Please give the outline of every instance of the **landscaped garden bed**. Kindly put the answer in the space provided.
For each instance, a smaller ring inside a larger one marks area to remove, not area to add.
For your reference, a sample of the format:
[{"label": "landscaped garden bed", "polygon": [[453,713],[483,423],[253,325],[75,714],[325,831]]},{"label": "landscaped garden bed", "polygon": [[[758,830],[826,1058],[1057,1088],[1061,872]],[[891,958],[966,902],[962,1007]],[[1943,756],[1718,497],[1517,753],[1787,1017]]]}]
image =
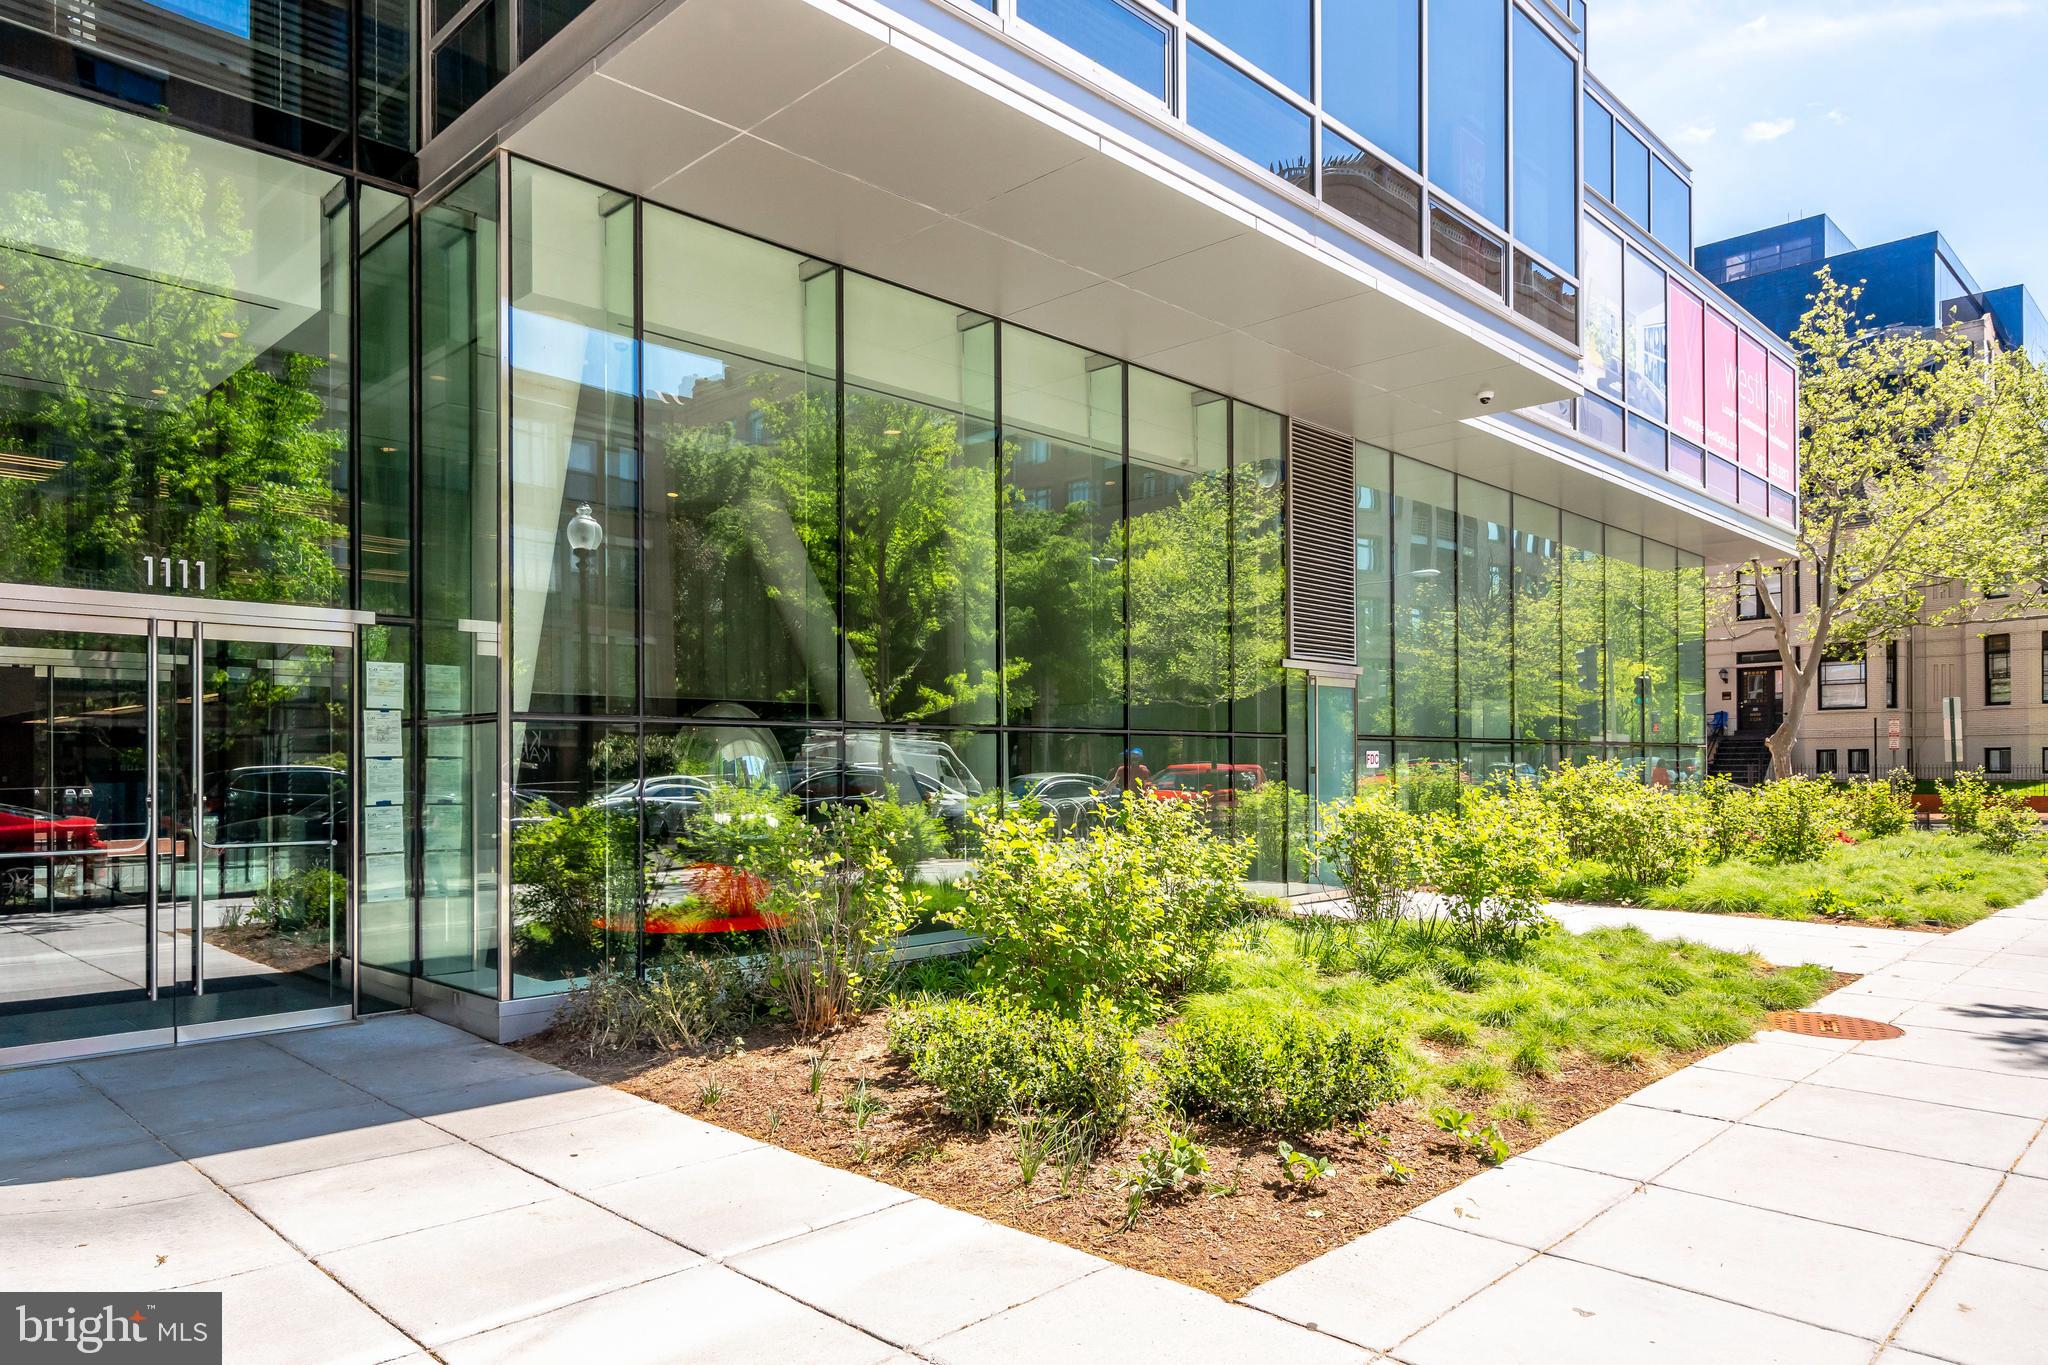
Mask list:
[{"label": "landscaped garden bed", "polygon": [[[983,944],[973,958],[885,966],[890,937],[920,914],[915,878],[889,857],[888,833],[854,827],[805,837],[784,866],[768,867],[768,948],[751,966],[709,959],[673,966],[645,984],[604,976],[576,995],[557,1030],[526,1045],[535,1054],[705,1119],[950,1205],[1229,1297],[1379,1226],[1711,1050],[1750,1036],[1768,1011],[1804,1006],[1845,979],[1816,967],[1775,970],[1752,958],[1619,929],[1564,934],[1539,912],[1539,894],[1564,860],[1563,840],[1527,790],[1468,792],[1455,809],[1418,817],[1379,795],[1327,813],[1324,854],[1347,869],[1356,917],[1291,918],[1249,901],[1239,892],[1246,856],[1185,805],[1127,797],[1096,828],[1066,839],[1027,809],[981,818],[977,867],[959,886],[953,917]],[[1418,877],[1435,889],[1429,916],[1416,920],[1390,886]]]},{"label": "landscaped garden bed", "polygon": [[1942,931],[1959,928],[2048,890],[2036,815],[2016,799],[1967,772],[1940,786],[1947,819],[1940,833],[1913,829],[1911,783],[1865,782],[1843,786],[1821,779],[1790,779],[1743,791],[1718,779],[1701,789],[1682,791],[1643,787],[1609,764],[1568,769],[1538,790],[1564,832],[1572,861],[1554,878],[1549,893],[1558,900]]}]

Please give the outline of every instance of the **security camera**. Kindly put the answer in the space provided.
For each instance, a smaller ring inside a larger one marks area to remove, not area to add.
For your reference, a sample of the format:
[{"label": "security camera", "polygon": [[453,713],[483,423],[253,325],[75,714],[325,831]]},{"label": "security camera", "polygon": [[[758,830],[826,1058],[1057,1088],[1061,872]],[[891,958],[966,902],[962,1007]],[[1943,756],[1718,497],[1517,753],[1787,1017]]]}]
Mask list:
[{"label": "security camera", "polygon": [[1491,406],[1495,399],[1495,393],[1492,389],[1478,391],[1476,397],[1481,406]]}]

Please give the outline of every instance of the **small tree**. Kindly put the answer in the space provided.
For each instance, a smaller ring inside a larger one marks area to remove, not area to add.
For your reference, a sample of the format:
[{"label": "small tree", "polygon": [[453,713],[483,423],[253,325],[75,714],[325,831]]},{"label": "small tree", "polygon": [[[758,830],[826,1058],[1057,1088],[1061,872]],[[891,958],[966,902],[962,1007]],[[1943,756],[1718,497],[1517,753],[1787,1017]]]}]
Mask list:
[{"label": "small tree", "polygon": [[[1758,592],[1786,668],[1783,721],[1768,740],[1776,777],[1791,775],[1793,750],[1824,661],[1872,641],[1896,638],[1912,626],[1952,623],[1980,613],[1988,590],[2012,589],[1999,608],[2001,615],[2040,609],[2048,558],[2048,434],[2048,390],[2040,373],[2019,350],[1982,355],[1960,329],[1864,332],[1855,311],[1862,290],[1839,283],[1823,268],[1812,305],[1792,339],[1803,356],[1799,419],[1802,432],[1800,562],[1812,566],[1819,586],[1800,624],[1768,593]],[[1772,566],[1752,558],[1744,567],[1759,580]]]}]

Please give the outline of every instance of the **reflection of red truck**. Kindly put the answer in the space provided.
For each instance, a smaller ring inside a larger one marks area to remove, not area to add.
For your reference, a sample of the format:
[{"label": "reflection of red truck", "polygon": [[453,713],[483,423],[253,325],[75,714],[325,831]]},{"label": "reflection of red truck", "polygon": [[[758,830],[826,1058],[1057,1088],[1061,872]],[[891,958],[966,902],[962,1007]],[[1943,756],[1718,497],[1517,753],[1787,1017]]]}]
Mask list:
[{"label": "reflection of red truck", "polygon": [[1153,778],[1149,791],[1156,799],[1205,801],[1217,811],[1228,811],[1235,805],[1240,795],[1260,788],[1266,782],[1263,767],[1255,764],[1184,763],[1169,766]]}]

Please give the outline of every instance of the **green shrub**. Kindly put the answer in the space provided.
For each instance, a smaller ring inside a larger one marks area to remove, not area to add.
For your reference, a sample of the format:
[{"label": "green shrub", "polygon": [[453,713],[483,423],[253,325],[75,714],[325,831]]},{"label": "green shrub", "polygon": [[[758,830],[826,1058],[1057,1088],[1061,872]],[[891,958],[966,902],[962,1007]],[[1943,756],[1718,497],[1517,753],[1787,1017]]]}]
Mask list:
[{"label": "green shrub", "polygon": [[750,864],[766,873],[771,888],[764,907],[768,988],[800,1033],[817,1035],[860,1014],[887,995],[888,958],[897,940],[923,913],[926,893],[905,865],[899,840],[905,836],[887,802],[832,809],[820,827],[800,822],[785,829],[775,844],[757,850]]},{"label": "green shrub", "polygon": [[1461,938],[1476,947],[1504,946],[1541,935],[1553,923],[1541,908],[1545,895],[1565,864],[1565,846],[1542,803],[1524,790],[1498,792],[1470,790],[1457,810],[1426,816],[1427,843],[1434,886]]},{"label": "green shrub", "polygon": [[511,866],[518,923],[526,930],[539,929],[549,943],[565,950],[595,945],[599,932],[616,919],[629,916],[638,881],[638,822],[633,813],[588,805],[558,811],[536,801],[526,811],[528,818],[514,825]]},{"label": "green shrub", "polygon": [[1982,770],[1957,771],[1950,780],[1939,783],[1937,788],[1942,810],[1946,816],[1949,831],[1959,834],[1976,834],[1982,816],[1992,797],[1992,791]]},{"label": "green shrub", "polygon": [[1547,777],[1538,790],[1572,859],[1603,861],[1624,879],[1644,887],[1671,885],[1689,876],[1706,854],[1708,838],[1706,811],[1692,794],[1646,784],[1617,761],[1607,760],[1566,766]]},{"label": "green shrub", "polygon": [[1890,782],[1854,782],[1839,792],[1838,801],[1846,822],[1866,838],[1885,838],[1901,833],[1912,824],[1914,808],[1909,794],[1903,794]]},{"label": "green shrub", "polygon": [[1162,1087],[1168,1101],[1187,1112],[1205,1113],[1261,1131],[1309,1132],[1361,1117],[1400,1092],[1401,1050],[1392,1031],[1298,1010],[1275,1015],[1243,1008],[1217,1008],[1181,1021],[1168,1028],[1159,1063]]},{"label": "green shrub", "polygon": [[904,1004],[891,1011],[888,1033],[890,1051],[905,1059],[913,1075],[941,1092],[943,1109],[971,1128],[984,1128],[999,1118],[1018,1113],[1057,1116],[1079,1122],[1098,1135],[1121,1130],[1137,1102],[1147,1073],[1130,1030],[1119,1019],[1091,1013],[1075,1020],[1002,1000],[965,999]]},{"label": "green shrub", "polygon": [[275,934],[301,933],[316,929],[324,933],[331,919],[338,925],[346,915],[348,887],[344,876],[323,867],[312,867],[271,881],[256,895],[248,916]]},{"label": "green shrub", "polygon": [[1752,848],[1754,837],[1750,822],[1750,790],[1736,785],[1725,773],[1710,777],[1695,790],[1694,799],[1701,808],[1705,824],[1706,851],[1709,862],[1720,863],[1740,857]]},{"label": "green shrub", "polygon": [[1844,822],[1834,783],[1823,778],[1795,777],[1771,781],[1749,791],[1745,804],[1754,839],[1753,856],[1766,863],[1798,863],[1816,860],[1826,851]]},{"label": "green shrub", "polygon": [[1332,868],[1346,889],[1355,912],[1366,921],[1380,921],[1400,915],[1403,894],[1427,880],[1427,862],[1420,821],[1383,786],[1373,786],[1349,800],[1323,806],[1314,843],[1314,855]]},{"label": "green shrub", "polygon": [[1466,785],[1462,768],[1456,762],[1437,760],[1406,760],[1397,765],[1393,776],[1397,801],[1411,813],[1424,814],[1454,810],[1462,799]]},{"label": "green shrub", "polygon": [[1983,847],[1995,853],[2013,853],[2024,843],[2034,839],[2039,834],[2039,817],[2022,798],[1992,794],[1977,818],[1976,827]]},{"label": "green shrub", "polygon": [[976,869],[959,883],[964,895],[955,917],[959,927],[987,944],[975,970],[981,985],[1028,1004],[1072,1016],[1093,1008],[1153,1019],[1164,1013],[1169,998],[1200,980],[1213,961],[1226,931],[1243,913],[1241,881],[1248,867],[1248,847],[1213,835],[1196,804],[1126,793],[1082,837],[1061,839],[1051,821],[1013,812],[978,817],[982,851]]}]

